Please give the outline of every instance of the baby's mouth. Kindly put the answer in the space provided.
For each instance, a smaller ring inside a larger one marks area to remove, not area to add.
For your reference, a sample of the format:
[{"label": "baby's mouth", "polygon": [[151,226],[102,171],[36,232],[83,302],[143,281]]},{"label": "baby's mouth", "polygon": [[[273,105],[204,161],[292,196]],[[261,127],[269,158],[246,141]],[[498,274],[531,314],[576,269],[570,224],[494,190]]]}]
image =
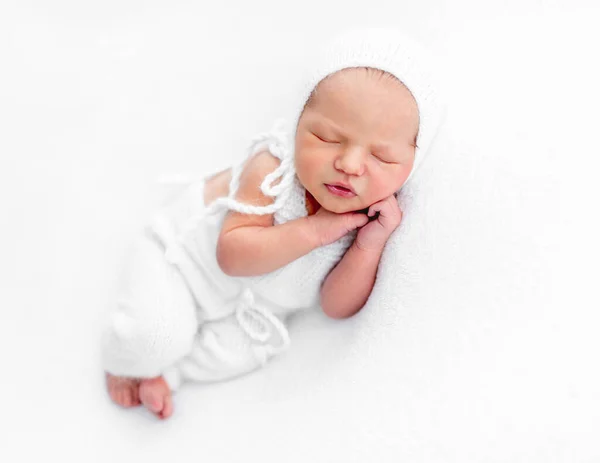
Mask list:
[{"label": "baby's mouth", "polygon": [[340,189],[344,191],[349,191],[347,192],[352,191],[348,188],[344,187],[340,185],[329,185],[337,189]]},{"label": "baby's mouth", "polygon": [[335,195],[345,197],[347,198],[356,196],[356,193],[355,193],[350,189],[341,185],[337,184],[325,184],[325,185],[329,191]]}]

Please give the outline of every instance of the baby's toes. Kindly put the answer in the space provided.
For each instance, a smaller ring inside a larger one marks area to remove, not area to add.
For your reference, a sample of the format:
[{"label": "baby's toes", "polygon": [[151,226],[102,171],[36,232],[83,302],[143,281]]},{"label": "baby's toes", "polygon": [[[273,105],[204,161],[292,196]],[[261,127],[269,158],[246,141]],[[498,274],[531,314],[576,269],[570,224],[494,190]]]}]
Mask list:
[{"label": "baby's toes", "polygon": [[139,385],[137,385],[131,389],[131,400],[132,406],[134,406],[141,405],[141,401],[139,397]]},{"label": "baby's toes", "polygon": [[168,418],[172,414],[173,408],[171,397],[171,393],[166,383],[162,377],[156,377],[158,378],[143,379],[140,385],[139,396],[142,404],[152,412],[162,419]]},{"label": "baby's toes", "polygon": [[138,391],[140,386],[136,383],[132,382],[132,383],[122,385],[123,395],[123,400],[122,405],[129,407],[135,406],[140,404]]},{"label": "baby's toes", "polygon": [[128,389],[123,387],[122,385],[118,385],[120,386],[116,386],[116,395],[117,399],[116,401],[119,405],[124,406],[128,406],[129,399],[128,398]]},{"label": "baby's toes", "polygon": [[164,397],[164,404],[161,414],[160,412],[160,417],[164,419],[168,418],[172,415],[173,411],[173,407],[172,398],[170,395]]},{"label": "baby's toes", "polygon": [[108,390],[111,400],[116,403],[119,403],[120,398],[119,395],[119,391],[113,386],[109,386]]},{"label": "baby's toes", "polygon": [[121,404],[123,400],[123,393],[122,388],[118,386],[119,385],[113,383],[109,383],[108,387],[108,391],[110,396],[114,403]]},{"label": "baby's toes", "polygon": [[143,381],[139,393],[140,399],[144,406],[154,413],[158,413],[162,411],[163,407],[163,402],[162,398],[152,387],[147,387]]},{"label": "baby's toes", "polygon": [[128,398],[129,393],[128,389],[121,387],[119,387],[118,397],[118,403],[121,405],[126,407],[129,406],[129,396]]},{"label": "baby's toes", "polygon": [[114,402],[125,407],[132,407],[140,404],[138,393],[139,383],[138,381],[134,380],[116,377],[107,374],[107,386],[109,395]]},{"label": "baby's toes", "polygon": [[135,405],[135,399],[134,388],[131,386],[124,386],[123,388],[122,386],[121,401],[121,405],[128,407]]}]

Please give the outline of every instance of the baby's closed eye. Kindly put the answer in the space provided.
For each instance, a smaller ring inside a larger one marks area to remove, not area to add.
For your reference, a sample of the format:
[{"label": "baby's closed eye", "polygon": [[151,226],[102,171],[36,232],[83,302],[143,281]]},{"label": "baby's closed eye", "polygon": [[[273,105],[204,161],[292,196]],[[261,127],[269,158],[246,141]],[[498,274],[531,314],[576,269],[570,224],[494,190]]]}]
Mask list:
[{"label": "baby's closed eye", "polygon": [[385,158],[380,155],[374,154],[375,153],[371,154],[379,161],[386,164],[394,164],[397,163],[393,161]]},{"label": "baby's closed eye", "polygon": [[334,141],[322,136],[317,134],[313,132],[313,135],[320,140],[326,143],[340,143],[335,141]]}]

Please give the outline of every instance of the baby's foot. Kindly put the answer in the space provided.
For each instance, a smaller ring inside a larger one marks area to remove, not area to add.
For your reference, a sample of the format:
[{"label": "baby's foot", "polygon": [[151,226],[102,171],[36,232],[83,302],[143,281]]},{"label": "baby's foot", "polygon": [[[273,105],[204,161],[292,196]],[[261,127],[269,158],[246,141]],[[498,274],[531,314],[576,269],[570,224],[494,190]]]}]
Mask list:
[{"label": "baby's foot", "polygon": [[140,380],[133,378],[129,378],[116,376],[106,373],[106,382],[108,391],[111,398],[114,402],[124,407],[131,407],[140,405],[141,403],[139,396],[139,390]]},{"label": "baby's foot", "polygon": [[170,417],[173,411],[171,392],[167,384],[162,376],[149,379],[142,379],[139,388],[139,396],[141,401],[146,408],[157,415],[159,418],[164,419]]}]

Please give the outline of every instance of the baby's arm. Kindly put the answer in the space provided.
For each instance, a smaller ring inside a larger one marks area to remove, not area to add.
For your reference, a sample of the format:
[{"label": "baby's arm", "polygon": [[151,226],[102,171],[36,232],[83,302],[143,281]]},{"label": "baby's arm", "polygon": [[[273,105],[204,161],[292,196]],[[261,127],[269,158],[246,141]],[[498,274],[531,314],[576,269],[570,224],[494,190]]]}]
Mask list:
[{"label": "baby's arm", "polygon": [[386,242],[391,234],[401,224],[402,214],[395,196],[395,194],[369,207],[368,217],[374,217],[372,221],[360,229],[354,242],[340,261],[327,277],[321,289],[321,304],[325,313],[332,318],[345,318],[354,315],[365,305],[375,282],[378,265]]},{"label": "baby's arm", "polygon": [[[231,276],[250,276],[268,273],[286,265],[316,248],[336,240],[350,231],[364,224],[364,214],[340,214],[332,220],[321,215],[304,217],[277,225],[273,224],[273,215],[251,215],[230,211],[224,221],[217,243],[217,261],[223,272]],[[262,151],[248,161],[240,178],[239,188],[235,197],[239,202],[261,206],[272,204],[273,199],[264,195],[260,189],[260,185],[266,175],[278,167],[280,161],[267,151]]]},{"label": "baby's arm", "polygon": [[326,278],[321,290],[321,305],[326,315],[337,319],[350,317],[359,311],[365,304],[371,292],[375,281],[378,265],[383,249],[362,249],[354,242],[337,265]]}]

